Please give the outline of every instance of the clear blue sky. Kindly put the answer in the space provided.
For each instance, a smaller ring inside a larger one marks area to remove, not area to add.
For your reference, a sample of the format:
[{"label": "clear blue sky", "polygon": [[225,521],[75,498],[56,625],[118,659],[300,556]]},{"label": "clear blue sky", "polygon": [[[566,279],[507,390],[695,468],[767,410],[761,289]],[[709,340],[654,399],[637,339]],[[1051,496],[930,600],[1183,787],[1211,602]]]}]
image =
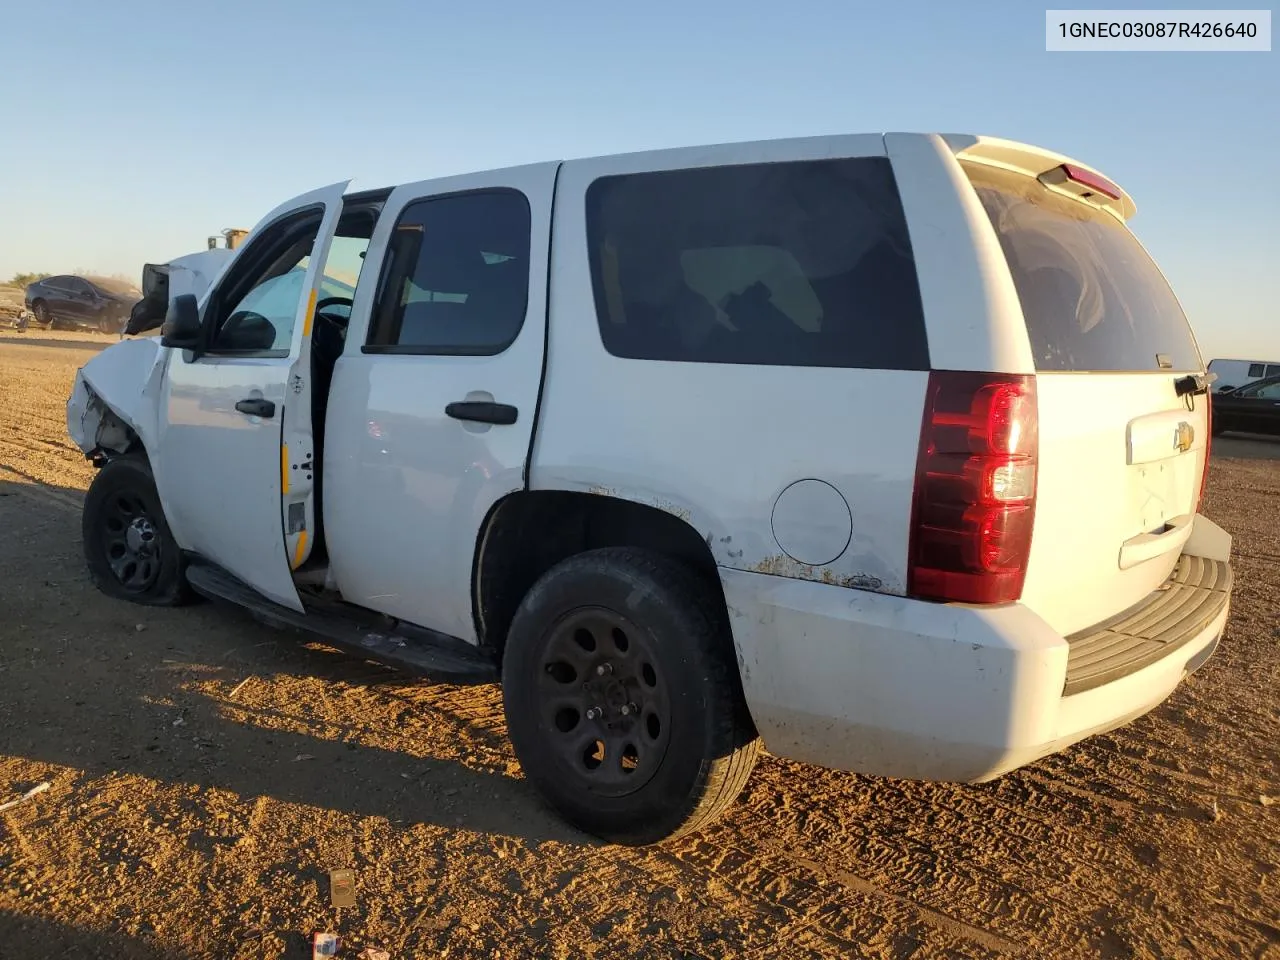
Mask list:
[{"label": "clear blue sky", "polygon": [[1132,225],[1170,277],[1209,356],[1280,357],[1280,54],[1077,54],[1044,52],[1044,4],[916,2],[653,0],[644,3],[387,0],[223,0],[200,4],[44,0],[11,4],[5,14],[5,53],[0,75],[0,278],[20,270],[121,272],[136,277],[142,264],[202,249],[206,236],[228,226],[250,226],[274,204],[318,185],[350,177],[363,188],[530,161],[698,143],[842,132],[921,130],[983,133],[1023,140],[1068,153],[1101,169],[1132,192],[1140,210]]}]

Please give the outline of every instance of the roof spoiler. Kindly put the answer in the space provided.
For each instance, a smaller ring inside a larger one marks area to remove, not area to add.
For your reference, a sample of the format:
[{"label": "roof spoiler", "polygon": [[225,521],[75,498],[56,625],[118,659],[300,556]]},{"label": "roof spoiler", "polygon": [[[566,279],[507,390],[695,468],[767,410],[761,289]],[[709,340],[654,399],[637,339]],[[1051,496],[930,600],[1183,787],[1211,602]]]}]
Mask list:
[{"label": "roof spoiler", "polygon": [[1107,210],[1123,222],[1136,215],[1136,205],[1131,196],[1099,171],[1064,155],[1019,142],[982,136],[947,134],[941,137],[958,159],[1005,169],[1035,177],[1051,189],[1086,201]]}]

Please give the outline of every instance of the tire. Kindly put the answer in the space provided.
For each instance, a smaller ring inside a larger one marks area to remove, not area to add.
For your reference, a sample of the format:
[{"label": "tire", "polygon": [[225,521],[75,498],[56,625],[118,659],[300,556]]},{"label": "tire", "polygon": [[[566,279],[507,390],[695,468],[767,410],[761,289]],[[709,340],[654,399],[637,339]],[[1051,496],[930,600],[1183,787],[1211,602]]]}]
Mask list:
[{"label": "tire", "polygon": [[36,300],[32,306],[32,311],[37,321],[46,329],[52,329],[53,323],[53,318],[46,303],[42,300]]},{"label": "tire", "polygon": [[96,588],[110,597],[150,606],[179,606],[194,599],[185,576],[185,560],[167,525],[149,463],[142,456],[128,455],[108,461],[98,472],[86,494],[82,517],[82,542],[89,571]]},{"label": "tire", "polygon": [[503,696],[509,735],[522,768],[537,791],[571,824],[608,842],[639,846],[691,833],[719,817],[743,790],[761,749],[742,694],[723,599],[692,570],[661,555],[633,548],[607,548],[572,556],[543,575],[524,597],[509,632],[503,665]]}]

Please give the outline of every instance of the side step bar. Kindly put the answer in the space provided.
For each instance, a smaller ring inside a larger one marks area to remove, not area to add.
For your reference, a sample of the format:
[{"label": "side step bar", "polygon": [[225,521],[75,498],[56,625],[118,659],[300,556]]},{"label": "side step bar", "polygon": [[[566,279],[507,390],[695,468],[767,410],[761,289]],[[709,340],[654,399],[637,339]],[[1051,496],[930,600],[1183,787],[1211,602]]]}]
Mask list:
[{"label": "side step bar", "polygon": [[306,613],[298,613],[263,597],[246,584],[217,566],[205,563],[192,563],[187,570],[187,579],[196,592],[212,600],[232,603],[276,625],[292,627],[314,634],[339,648],[439,682],[459,684],[482,684],[498,681],[500,671],[496,660],[484,651],[460,639],[372,614],[362,618],[359,609],[335,604],[309,604]]}]

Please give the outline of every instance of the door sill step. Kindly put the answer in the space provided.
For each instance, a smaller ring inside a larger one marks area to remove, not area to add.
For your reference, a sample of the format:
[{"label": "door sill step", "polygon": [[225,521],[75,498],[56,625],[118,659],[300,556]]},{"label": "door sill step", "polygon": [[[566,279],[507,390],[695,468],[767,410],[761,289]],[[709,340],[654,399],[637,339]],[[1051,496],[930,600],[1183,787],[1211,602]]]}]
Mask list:
[{"label": "door sill step", "polygon": [[265,598],[242,581],[215,565],[194,561],[187,569],[187,579],[196,592],[210,599],[234,604],[275,626],[292,627],[315,635],[339,648],[438,682],[458,684],[482,684],[498,681],[499,669],[495,658],[463,640],[413,625],[399,623],[386,617],[343,604],[304,602],[307,612],[299,613]]}]

